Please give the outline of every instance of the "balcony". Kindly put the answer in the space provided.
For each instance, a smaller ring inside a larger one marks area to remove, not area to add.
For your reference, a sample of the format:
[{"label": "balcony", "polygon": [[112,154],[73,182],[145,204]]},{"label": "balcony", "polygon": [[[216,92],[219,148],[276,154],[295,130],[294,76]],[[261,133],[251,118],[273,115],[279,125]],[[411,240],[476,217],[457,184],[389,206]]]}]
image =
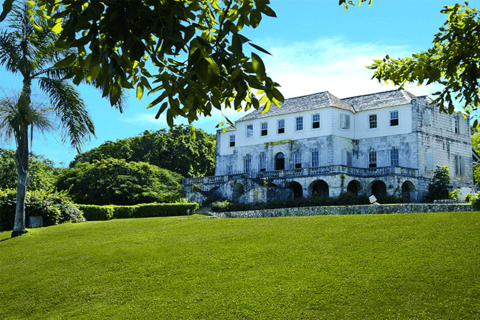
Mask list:
[{"label": "balcony", "polygon": [[248,173],[236,173],[227,175],[192,178],[187,178],[183,179],[182,184],[187,187],[192,187],[195,185],[202,186],[206,185],[215,186],[219,186],[229,181],[237,179],[254,178],[268,178],[269,180],[278,179],[288,179],[302,177],[321,176],[339,174],[345,174],[349,176],[360,177],[366,177],[400,176],[416,178],[418,170],[409,168],[399,167],[389,167],[363,168],[351,167],[343,165],[333,165],[329,166],[291,169],[259,172],[255,171],[252,171]]}]

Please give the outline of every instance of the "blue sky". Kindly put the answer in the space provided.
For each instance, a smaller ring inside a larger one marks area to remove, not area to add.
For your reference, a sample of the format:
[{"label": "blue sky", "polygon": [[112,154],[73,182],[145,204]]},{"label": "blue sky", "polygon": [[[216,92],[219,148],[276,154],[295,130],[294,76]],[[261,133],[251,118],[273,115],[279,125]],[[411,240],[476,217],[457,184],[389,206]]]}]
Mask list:
[{"label": "blue sky", "polygon": [[[451,5],[460,1],[440,0],[375,0],[371,7],[364,3],[359,7],[352,7],[347,11],[338,5],[338,0],[271,0],[271,6],[277,14],[277,18],[265,17],[257,29],[245,30],[244,35],[273,54],[273,56],[261,55],[264,60],[268,74],[282,86],[281,90],[286,98],[326,91],[340,98],[395,89],[396,87],[383,85],[372,79],[372,72],[364,67],[371,64],[371,60],[383,58],[387,54],[393,57],[405,57],[430,47],[434,35],[447,18],[439,11],[446,5]],[[110,107],[108,101],[102,98],[99,92],[87,86],[81,86],[80,91],[88,106],[96,127],[96,136],[84,145],[84,151],[95,147],[106,141],[113,141],[137,135],[146,130],[156,130],[167,127],[165,118],[154,119],[157,110],[145,108],[154,98],[145,95],[141,101],[136,100],[134,91],[128,92],[128,109],[122,114]],[[62,144],[60,134],[55,131],[43,137],[38,134],[33,143],[33,152],[43,155],[59,164],[68,165],[77,152],[66,144]],[[0,87],[3,91],[18,90],[21,86],[21,79],[8,73],[4,69],[0,69]],[[196,127],[214,134],[216,125],[222,119],[219,113],[209,118],[203,118],[193,124]],[[423,95],[438,91],[439,87],[410,85],[405,88],[416,95]],[[245,114],[229,110],[224,113],[233,121]],[[13,142],[7,143],[1,141],[0,148],[14,148]],[[480,0],[470,1],[471,6],[480,7]],[[179,119],[176,123],[186,123]]]}]

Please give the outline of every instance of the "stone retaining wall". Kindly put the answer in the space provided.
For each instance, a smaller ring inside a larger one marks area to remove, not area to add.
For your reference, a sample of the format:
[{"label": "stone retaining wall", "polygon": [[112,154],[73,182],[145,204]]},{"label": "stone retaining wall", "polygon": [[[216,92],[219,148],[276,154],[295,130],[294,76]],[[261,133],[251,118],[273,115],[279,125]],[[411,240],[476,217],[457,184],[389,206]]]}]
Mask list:
[{"label": "stone retaining wall", "polygon": [[345,206],[302,207],[274,209],[256,210],[236,212],[211,212],[212,216],[219,218],[248,218],[271,217],[302,216],[331,215],[366,214],[381,214],[404,213],[427,212],[457,212],[474,211],[473,207],[469,204],[400,204],[396,205],[367,205]]}]

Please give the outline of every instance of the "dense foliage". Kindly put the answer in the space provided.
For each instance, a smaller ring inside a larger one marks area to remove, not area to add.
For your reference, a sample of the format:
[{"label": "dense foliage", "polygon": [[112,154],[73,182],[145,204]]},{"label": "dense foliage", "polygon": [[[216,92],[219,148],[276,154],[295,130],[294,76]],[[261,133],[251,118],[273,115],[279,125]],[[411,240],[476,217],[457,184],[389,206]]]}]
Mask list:
[{"label": "dense foliage", "polygon": [[[56,46],[77,49],[56,66],[71,66],[77,84],[86,81],[102,88],[105,96],[109,96],[112,105],[120,99],[122,88],[136,89],[137,98],[141,99],[145,91],[156,97],[148,106],[160,105],[157,116],[165,112],[168,123],[172,126],[174,117],[180,116],[187,118],[189,122],[197,120],[199,115],[210,115],[215,108],[219,112],[223,106],[239,109],[243,106],[259,108],[260,104],[266,103],[269,108],[272,103],[279,104],[285,99],[277,89],[279,85],[267,76],[263,60],[255,53],[244,55],[244,46],[250,44],[253,49],[266,52],[240,33],[244,27],[257,28],[264,15],[275,17],[275,13],[268,5],[270,0],[202,0],[180,1],[132,0],[116,1],[38,0],[26,2],[32,6],[32,14],[37,11],[51,19],[50,28],[60,35]],[[6,0],[0,21],[8,14],[11,0]]]},{"label": "dense foliage", "polygon": [[[85,220],[82,213],[74,203],[73,203],[65,192],[55,192],[53,193],[45,191],[28,191],[26,195],[25,207],[26,207],[25,213],[27,222],[30,216],[43,216],[43,225],[47,226],[67,222],[84,222]],[[0,190],[0,230],[13,230],[16,202],[16,192],[13,188],[6,190]]]},{"label": "dense foliage", "polygon": [[449,199],[449,186],[450,180],[449,170],[448,166],[441,166],[436,168],[432,181],[429,185],[427,193],[425,196],[425,200],[430,201],[444,199]]},{"label": "dense foliage", "polygon": [[157,166],[180,174],[185,177],[212,175],[214,174],[215,157],[215,135],[207,133],[200,129],[195,129],[195,137],[192,137],[192,126],[179,125],[173,127],[168,131],[164,129],[153,132],[147,130],[140,136],[105,143],[84,153],[78,154],[70,165],[72,167],[83,162],[91,162],[107,158],[125,159],[126,161],[147,162]]},{"label": "dense foliage", "polygon": [[191,214],[200,207],[197,203],[153,203],[149,204],[141,204],[130,206],[122,206],[110,205],[106,206],[88,205],[79,205],[79,208],[83,211],[85,218],[89,221],[108,220],[112,219],[127,218],[159,217],[186,215]]},{"label": "dense foliage", "polygon": [[[29,158],[29,167],[28,184],[27,186],[29,190],[49,190],[53,188],[56,178],[62,169],[55,167],[54,162],[41,156],[42,155],[31,154]],[[16,189],[18,176],[14,156],[16,151],[3,149],[0,148],[0,189]]]},{"label": "dense foliage", "polygon": [[76,203],[104,205],[112,204],[121,205],[130,205],[142,203],[161,202],[171,202],[179,199],[181,192],[181,182],[182,176],[176,173],[142,162],[128,162],[122,159],[107,158],[99,161],[80,163],[76,166],[65,171],[59,178],[56,185],[59,190],[69,190],[69,194]]},{"label": "dense foliage", "polygon": [[[441,111],[447,111],[452,114],[454,110],[454,98],[464,102],[464,107],[467,112],[474,111],[480,106],[480,92],[479,88],[480,70],[480,48],[478,44],[480,40],[480,15],[477,9],[468,7],[468,1],[465,6],[458,3],[452,6],[446,6],[441,12],[447,15],[447,19],[433,39],[433,47],[407,58],[393,59],[388,55],[382,60],[374,60],[374,64],[368,68],[374,69],[374,78],[386,83],[391,82],[402,87],[407,83],[416,82],[420,85],[426,81],[427,85],[431,83],[438,83],[444,86],[442,90],[433,94],[437,96],[434,102],[438,104]],[[475,119],[474,127],[478,125],[478,119]]]}]

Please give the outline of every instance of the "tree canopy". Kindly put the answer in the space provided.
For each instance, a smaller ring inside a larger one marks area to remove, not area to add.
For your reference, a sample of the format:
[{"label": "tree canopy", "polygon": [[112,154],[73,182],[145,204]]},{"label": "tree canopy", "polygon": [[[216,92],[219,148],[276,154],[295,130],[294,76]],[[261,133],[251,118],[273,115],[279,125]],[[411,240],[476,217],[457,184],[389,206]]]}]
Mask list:
[{"label": "tree canopy", "polygon": [[192,126],[179,125],[171,128],[168,131],[164,129],[153,132],[147,130],[140,136],[105,143],[84,153],[78,154],[70,164],[70,168],[82,162],[90,162],[107,158],[125,159],[127,161],[137,161],[146,162],[171,171],[176,172],[185,177],[214,175],[215,155],[215,135],[207,133],[200,129],[196,129],[196,137],[192,139]]},{"label": "tree canopy", "polygon": [[74,167],[63,172],[56,183],[56,187],[60,190],[68,190],[68,191],[75,203],[103,205],[111,204],[122,205],[132,205],[141,203],[162,202],[171,202],[179,199],[181,195],[181,181],[182,177],[180,175],[147,163],[141,162],[128,162],[122,159],[107,158],[99,161],[81,163]]},{"label": "tree canopy", "polygon": [[[457,4],[445,7],[441,12],[447,15],[447,20],[435,35],[433,41],[433,46],[426,51],[414,54],[410,57],[395,59],[388,55],[382,60],[375,60],[369,68],[374,70],[373,77],[386,83],[391,82],[402,87],[407,83],[416,82],[420,85],[424,83],[428,84],[435,83],[443,84],[443,90],[434,93],[436,97],[434,102],[440,105],[440,111],[454,112],[454,99],[459,99],[463,104],[463,108],[468,112],[475,111],[480,105],[480,93],[479,89],[480,67],[479,63],[480,59],[480,17],[477,8],[469,8],[466,0],[465,5]],[[474,126],[478,126],[478,119],[475,119]]]},{"label": "tree canopy", "polygon": [[[56,178],[62,169],[55,167],[54,162],[39,155],[31,154],[29,158],[29,166],[28,189],[33,191],[36,190],[45,190],[47,191],[52,189],[56,180]],[[0,189],[15,189],[17,185],[17,181],[18,177],[17,170],[15,163],[15,151],[0,148]]]},{"label": "tree canopy", "polygon": [[[240,109],[243,101],[247,110],[252,107],[257,108],[265,102],[268,108],[273,103],[278,105],[285,99],[276,87],[280,86],[267,76],[263,61],[257,53],[244,54],[244,46],[248,45],[257,51],[268,53],[240,33],[244,27],[256,28],[265,15],[275,17],[275,13],[269,6],[269,0],[190,0],[186,1],[130,0],[117,1],[37,0],[25,2],[31,6],[31,12],[43,15],[53,24],[49,27],[60,36],[55,45],[62,48],[76,48],[74,52],[56,65],[60,67],[70,66],[74,75],[74,83],[91,82],[103,89],[104,96],[109,96],[112,106],[121,98],[121,88],[135,88],[137,98],[141,98],[146,91],[155,97],[148,107],[159,105],[157,117],[165,111],[168,123],[172,125],[175,117],[182,116],[190,122],[198,119],[198,114],[210,115],[213,109],[221,110],[222,106]],[[11,0],[5,0],[0,21],[8,14]],[[32,24],[38,29],[42,28],[32,20]],[[255,95],[253,89],[258,90]]]}]

